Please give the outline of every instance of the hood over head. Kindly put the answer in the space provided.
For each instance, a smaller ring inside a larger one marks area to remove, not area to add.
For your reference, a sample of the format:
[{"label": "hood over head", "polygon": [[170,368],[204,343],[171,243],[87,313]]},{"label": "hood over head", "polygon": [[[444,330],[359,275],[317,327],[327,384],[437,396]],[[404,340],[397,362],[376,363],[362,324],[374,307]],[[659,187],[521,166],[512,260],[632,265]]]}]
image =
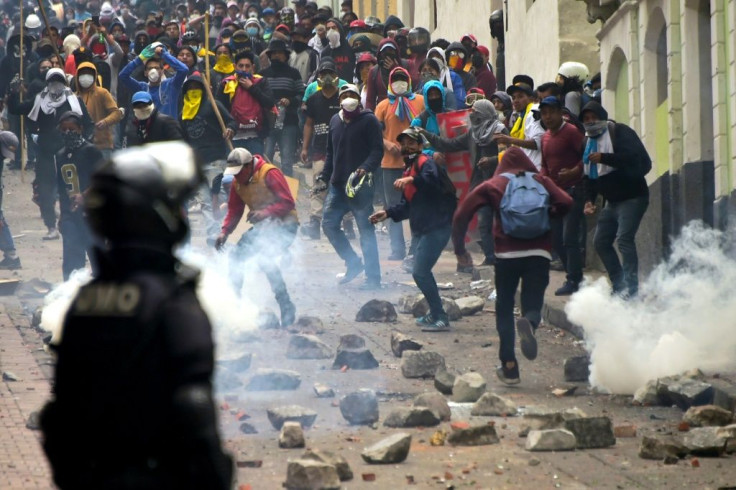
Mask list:
[{"label": "hood over head", "polygon": [[504,105],[504,110],[512,110],[512,101],[510,96],[506,92],[502,91],[495,91],[489,99],[492,100],[495,98],[499,99]]},{"label": "hood over head", "polygon": [[85,69],[89,70],[93,70],[96,83],[92,85],[97,86],[98,72],[96,67],[93,63],[85,61],[81,63],[77,66],[77,71],[75,77],[76,86],[78,92],[81,87],[79,83],[79,76],[81,71]]},{"label": "hood over head", "polygon": [[188,76],[185,82],[182,87],[182,93],[185,93],[188,89],[191,84],[195,82],[201,83],[203,87],[204,86],[204,82],[203,78],[199,73],[199,72],[192,73],[194,74]]},{"label": "hood over head", "polygon": [[513,146],[504,152],[502,157],[494,174],[494,177],[498,176],[504,173],[517,173],[521,171],[538,173],[537,169],[525,153],[518,147]]},{"label": "hood over head", "polygon": [[434,113],[429,106],[428,100],[428,94],[429,90],[434,88],[439,90],[441,94],[443,103],[443,108],[446,108],[446,94],[445,89],[441,82],[435,80],[431,80],[424,84],[422,90],[422,94],[424,98],[425,104],[425,109],[432,114]]},{"label": "hood over head", "polygon": [[398,57],[400,52],[398,44],[394,40],[390,38],[385,38],[381,40],[378,46],[377,57],[379,58],[381,57],[381,53],[384,49],[389,48],[393,48]]},{"label": "hood over head", "polygon": [[445,59],[447,57],[446,53],[450,52],[451,51],[461,51],[465,54],[465,58],[464,58],[467,62],[469,53],[467,51],[465,47],[462,43],[458,42],[452,42],[447,48],[445,51]]},{"label": "hood over head", "polygon": [[581,111],[580,116],[580,120],[582,120],[585,112],[591,111],[598,116],[601,121],[608,121],[608,115],[607,111],[603,108],[601,104],[594,100],[592,100],[586,104]]}]

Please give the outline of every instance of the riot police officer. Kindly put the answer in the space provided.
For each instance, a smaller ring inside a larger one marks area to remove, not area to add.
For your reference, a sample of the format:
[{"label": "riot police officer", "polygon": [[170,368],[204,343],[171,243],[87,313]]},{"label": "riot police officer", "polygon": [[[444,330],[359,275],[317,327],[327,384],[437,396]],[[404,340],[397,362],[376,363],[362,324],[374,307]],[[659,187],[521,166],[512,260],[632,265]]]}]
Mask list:
[{"label": "riot police officer", "polygon": [[93,174],[84,204],[91,230],[108,244],[98,255],[99,268],[93,280],[81,288],[67,313],[59,346],[53,398],[43,410],[41,420],[45,451],[51,464],[55,483],[62,489],[227,489],[232,482],[232,460],[221,450],[211,383],[214,361],[211,325],[195,294],[198,273],[179,262],[172,253],[172,248],[186,237],[188,229],[182,206],[201,182],[191,147],[178,141],[146,145],[120,152]]}]

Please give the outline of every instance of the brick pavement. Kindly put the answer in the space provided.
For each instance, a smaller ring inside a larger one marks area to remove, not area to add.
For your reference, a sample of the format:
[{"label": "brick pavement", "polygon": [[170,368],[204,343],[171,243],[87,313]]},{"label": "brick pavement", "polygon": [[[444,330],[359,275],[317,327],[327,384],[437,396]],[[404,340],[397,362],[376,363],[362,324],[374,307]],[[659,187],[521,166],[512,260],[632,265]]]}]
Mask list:
[{"label": "brick pavement", "polygon": [[51,482],[49,467],[40,444],[40,432],[26,428],[26,422],[31,413],[41,407],[49,395],[49,379],[40,368],[33,352],[39,344],[32,342],[27,342],[21,334],[21,329],[26,329],[29,338],[37,337],[36,332],[31,331],[26,318],[17,318],[15,322],[6,311],[6,302],[0,303],[0,372],[10,371],[19,377],[19,381],[0,381],[0,490],[25,490],[54,488]]}]

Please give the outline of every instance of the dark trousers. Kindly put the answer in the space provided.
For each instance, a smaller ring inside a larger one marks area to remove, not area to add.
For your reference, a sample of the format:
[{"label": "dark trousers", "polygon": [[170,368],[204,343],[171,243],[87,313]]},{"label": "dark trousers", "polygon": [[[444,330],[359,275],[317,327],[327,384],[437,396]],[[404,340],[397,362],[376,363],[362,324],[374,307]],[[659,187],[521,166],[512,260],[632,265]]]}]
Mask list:
[{"label": "dark trousers", "polygon": [[[385,168],[381,170],[385,208],[389,208],[399,203],[402,197],[402,191],[395,189],[394,184],[395,180],[400,179],[403,175],[403,169],[395,169]],[[406,247],[403,230],[402,222],[395,222],[392,220],[388,220],[388,227],[391,251],[392,255],[403,258],[406,252]]]},{"label": "dark trousers", "polygon": [[265,147],[263,139],[256,137],[257,138],[237,139],[232,142],[234,148],[244,148],[248,150],[252,155],[264,155],[264,151]]},{"label": "dark trousers", "polygon": [[94,242],[92,236],[91,231],[81,212],[77,212],[69,215],[62,216],[59,222],[59,225],[62,236],[62,248],[63,246],[62,268],[64,281],[68,279],[73,271],[84,268],[86,264],[86,257],[89,256],[91,261],[93,260],[92,247]]},{"label": "dark trousers", "polygon": [[521,283],[521,315],[529,320],[535,330],[540,323],[545,290],[549,282],[549,259],[539,256],[530,256],[510,259],[497,258],[495,265],[495,282],[497,295],[496,304],[496,325],[500,340],[499,357],[502,363],[516,360],[514,351],[515,345],[515,333],[514,316],[515,294],[520,281]]},{"label": "dark trousers", "polygon": [[329,184],[323,210],[322,228],[329,241],[338,254],[345,262],[349,266],[360,262],[360,258],[355,252],[341,227],[342,219],[348,212],[352,212],[359,231],[361,248],[365,265],[365,274],[368,281],[380,283],[381,277],[378,250],[374,226],[370,222],[369,218],[373,211],[373,187],[364,186],[354,198],[348,198],[343,187]]},{"label": "dark trousers", "polygon": [[581,240],[581,224],[584,220],[584,193],[581,185],[566,190],[573,199],[573,206],[565,216],[552,218],[552,233],[554,249],[565,267],[567,281],[578,284],[582,281],[584,260],[582,253]]},{"label": "dark trousers", "polygon": [[280,154],[281,170],[286,176],[293,176],[293,166],[296,156],[296,150],[299,137],[299,129],[298,125],[287,125],[280,129],[272,129],[267,141],[265,152],[267,157],[272,161],[274,156],[276,144],[278,144]]},{"label": "dark trousers", "polygon": [[[649,202],[648,195],[619,202],[607,202],[599,215],[594,240],[595,248],[605,267],[611,281],[614,293],[626,293],[630,296],[635,296],[638,291],[638,257],[635,241],[635,237],[642,219],[648,207]],[[621,262],[613,246],[615,240],[622,258]]]},{"label": "dark trousers", "polygon": [[56,222],[55,206],[56,198],[56,194],[55,155],[43,148],[39,147],[35,173],[35,178],[33,182],[34,197],[35,201],[39,207],[44,224],[48,228],[56,228]]},{"label": "dark trousers", "polygon": [[275,219],[267,219],[256,224],[242,235],[230,256],[230,279],[237,293],[240,294],[243,286],[244,276],[244,268],[247,262],[255,259],[259,267],[264,273],[279,304],[289,299],[287,288],[280,270],[279,263],[282,256],[293,242],[298,228],[298,223],[285,223]]},{"label": "dark trousers", "polygon": [[478,216],[478,228],[481,248],[484,254],[486,261],[492,263],[495,259],[494,243],[492,230],[493,226],[493,218],[494,212],[492,207],[488,206],[485,206],[480,208],[477,214]]},{"label": "dark trousers", "polygon": [[439,258],[450,237],[452,229],[451,224],[447,225],[424,234],[416,236],[416,249],[412,274],[417,285],[427,300],[432,317],[436,319],[445,314],[442,304],[437,285],[432,270]]}]

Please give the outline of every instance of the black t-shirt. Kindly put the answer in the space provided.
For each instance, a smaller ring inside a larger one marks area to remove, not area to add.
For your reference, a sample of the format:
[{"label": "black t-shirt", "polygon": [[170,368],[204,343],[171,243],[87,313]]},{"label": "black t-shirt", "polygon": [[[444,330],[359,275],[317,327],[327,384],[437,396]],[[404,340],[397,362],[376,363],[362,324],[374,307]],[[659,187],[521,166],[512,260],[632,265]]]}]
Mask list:
[{"label": "black t-shirt", "polygon": [[[98,165],[102,163],[103,156],[99,149],[90,143],[86,143],[71,152],[63,148],[56,154],[56,171],[60,210],[62,216],[72,215],[70,200],[71,196],[85,192],[90,184],[92,174]],[[77,210],[81,213],[81,209]]]},{"label": "black t-shirt", "polygon": [[337,90],[332,97],[326,98],[320,89],[307,99],[306,108],[306,115],[314,120],[314,130],[311,145],[311,151],[316,154],[323,155],[326,153],[328,138],[329,127],[332,116],[339,112],[340,108],[338,93]]}]

